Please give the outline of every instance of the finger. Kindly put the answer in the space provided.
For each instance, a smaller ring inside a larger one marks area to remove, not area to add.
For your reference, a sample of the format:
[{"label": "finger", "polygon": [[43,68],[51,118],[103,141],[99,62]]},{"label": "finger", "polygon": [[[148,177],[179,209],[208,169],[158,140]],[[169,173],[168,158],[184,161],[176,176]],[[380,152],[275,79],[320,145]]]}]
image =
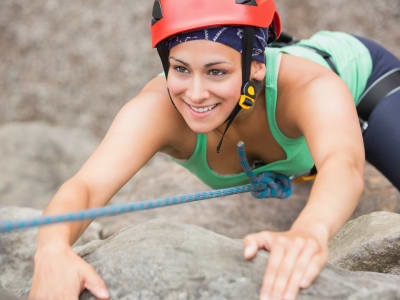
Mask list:
[{"label": "finger", "polygon": [[261,299],[272,296],[272,289],[274,284],[278,269],[281,264],[283,258],[285,254],[286,243],[286,239],[282,238],[279,238],[270,251],[270,256],[268,260],[267,267],[264,276],[264,278],[261,290]]},{"label": "finger", "polygon": [[88,265],[88,266],[85,271],[83,281],[84,279],[84,283],[83,287],[90,291],[93,295],[99,299],[104,300],[106,300],[110,298],[110,296],[105,283],[102,278],[98,275],[92,266]]},{"label": "finger", "polygon": [[308,266],[301,282],[300,285],[301,288],[306,288],[310,286],[326,263],[327,261],[327,257],[328,257],[327,253],[323,253],[319,255],[315,255],[311,260]]},{"label": "finger", "polygon": [[286,253],[285,257],[283,258],[282,262],[277,271],[277,275],[274,283],[272,289],[272,293],[274,296],[274,298],[281,299],[284,295],[284,293],[292,276],[294,270],[299,256],[302,251],[306,241],[302,238],[297,238],[292,242],[287,244]]},{"label": "finger", "polygon": [[244,255],[246,259],[252,259],[256,255],[258,250],[262,248],[269,250],[269,246],[270,234],[267,232],[259,232],[261,233],[251,234],[246,236],[243,241],[244,245]]},{"label": "finger", "polygon": [[305,273],[312,258],[319,250],[318,245],[316,241],[311,239],[306,241],[303,250],[300,254],[295,265],[294,270],[287,286],[285,294],[285,299],[295,299],[298,293],[299,289],[301,283]]},{"label": "finger", "polygon": [[244,250],[244,255],[246,259],[250,259],[254,258],[257,253],[258,249],[258,245],[257,245],[256,241],[252,240],[248,242],[247,241],[247,245],[245,245]]}]

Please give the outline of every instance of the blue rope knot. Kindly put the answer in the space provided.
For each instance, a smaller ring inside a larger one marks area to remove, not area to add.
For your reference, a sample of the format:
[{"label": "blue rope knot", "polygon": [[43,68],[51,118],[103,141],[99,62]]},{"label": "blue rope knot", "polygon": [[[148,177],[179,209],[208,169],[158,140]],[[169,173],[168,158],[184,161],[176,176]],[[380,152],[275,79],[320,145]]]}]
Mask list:
[{"label": "blue rope knot", "polygon": [[253,171],[249,165],[245,152],[244,147],[244,142],[240,141],[237,145],[237,149],[241,166],[244,170],[245,174],[249,177],[252,187],[251,194],[255,197],[260,199],[265,198],[272,198],[270,197],[280,198],[284,199],[289,197],[292,193],[292,180],[286,175],[270,171],[265,172],[255,175]]},{"label": "blue rope knot", "polygon": [[259,199],[275,197],[273,198],[280,198],[284,199],[289,197],[292,193],[292,180],[286,175],[270,171],[267,171],[255,176],[255,181],[251,180],[251,184],[254,190],[251,191],[251,193],[254,197]]}]

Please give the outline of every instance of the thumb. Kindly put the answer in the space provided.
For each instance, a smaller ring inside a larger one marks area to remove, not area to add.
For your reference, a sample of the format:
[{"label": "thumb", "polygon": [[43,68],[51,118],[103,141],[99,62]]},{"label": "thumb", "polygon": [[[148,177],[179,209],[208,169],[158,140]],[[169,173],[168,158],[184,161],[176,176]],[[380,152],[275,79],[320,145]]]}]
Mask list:
[{"label": "thumb", "polygon": [[108,291],[105,283],[102,278],[98,275],[92,266],[88,266],[88,267],[83,275],[83,278],[84,282],[83,287],[90,291],[93,295],[99,299],[104,300],[110,299],[110,295]]},{"label": "thumb", "polygon": [[250,259],[254,258],[257,253],[258,249],[258,246],[256,241],[252,235],[248,235],[244,240],[244,256],[246,259]]}]

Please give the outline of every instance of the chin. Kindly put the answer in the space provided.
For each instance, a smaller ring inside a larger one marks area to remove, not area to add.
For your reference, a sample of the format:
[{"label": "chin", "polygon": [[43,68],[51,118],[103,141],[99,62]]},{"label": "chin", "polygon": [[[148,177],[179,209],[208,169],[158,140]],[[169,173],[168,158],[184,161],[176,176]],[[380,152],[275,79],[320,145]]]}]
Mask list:
[{"label": "chin", "polygon": [[216,127],[202,125],[196,126],[197,125],[192,125],[188,124],[189,128],[195,133],[200,134],[205,134],[209,133],[215,129]]},{"label": "chin", "polygon": [[191,120],[190,122],[186,122],[187,126],[195,133],[202,134],[206,134],[211,132],[220,126],[222,125],[220,124],[214,124],[210,122],[194,122]]}]

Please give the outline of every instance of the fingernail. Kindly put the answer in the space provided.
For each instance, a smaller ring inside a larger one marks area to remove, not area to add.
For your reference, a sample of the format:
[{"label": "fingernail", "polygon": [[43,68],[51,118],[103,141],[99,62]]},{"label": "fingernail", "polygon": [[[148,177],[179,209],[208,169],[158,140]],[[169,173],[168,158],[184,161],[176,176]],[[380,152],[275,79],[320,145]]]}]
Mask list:
[{"label": "fingernail", "polygon": [[102,289],[102,288],[97,291],[98,292],[98,296],[102,298],[108,298],[109,296],[109,294],[107,290],[106,289]]},{"label": "fingernail", "polygon": [[308,287],[308,285],[309,285],[307,280],[303,280],[300,285],[303,289],[304,288]]},{"label": "fingernail", "polygon": [[[247,247],[245,250],[245,256],[247,257],[251,255],[252,253],[252,248],[251,247]],[[262,300],[264,300],[263,298]]]},{"label": "fingernail", "polygon": [[268,295],[264,294],[265,295],[261,295],[260,300],[269,300],[269,299]]}]

